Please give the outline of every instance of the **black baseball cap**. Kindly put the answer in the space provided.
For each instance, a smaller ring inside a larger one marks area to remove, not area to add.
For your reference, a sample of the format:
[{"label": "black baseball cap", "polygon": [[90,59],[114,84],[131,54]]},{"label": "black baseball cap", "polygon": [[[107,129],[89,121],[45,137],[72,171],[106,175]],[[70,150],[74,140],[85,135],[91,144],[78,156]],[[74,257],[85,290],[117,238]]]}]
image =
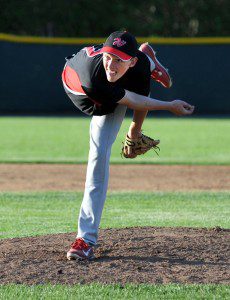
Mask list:
[{"label": "black baseball cap", "polygon": [[126,61],[130,60],[131,58],[136,56],[138,49],[138,45],[136,40],[134,36],[128,32],[126,31],[116,31],[111,34],[107,39],[103,46],[102,51],[101,49],[102,54],[104,52],[112,54],[119,57],[121,60]]}]

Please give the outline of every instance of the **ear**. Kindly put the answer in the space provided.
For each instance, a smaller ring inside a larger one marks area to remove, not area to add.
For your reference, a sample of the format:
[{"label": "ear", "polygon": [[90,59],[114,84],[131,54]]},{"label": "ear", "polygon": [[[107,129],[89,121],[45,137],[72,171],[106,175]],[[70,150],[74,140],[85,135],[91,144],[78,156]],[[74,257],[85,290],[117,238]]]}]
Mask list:
[{"label": "ear", "polygon": [[138,60],[138,59],[139,58],[135,57],[133,58],[132,58],[130,63],[130,67],[134,67],[136,64]]}]

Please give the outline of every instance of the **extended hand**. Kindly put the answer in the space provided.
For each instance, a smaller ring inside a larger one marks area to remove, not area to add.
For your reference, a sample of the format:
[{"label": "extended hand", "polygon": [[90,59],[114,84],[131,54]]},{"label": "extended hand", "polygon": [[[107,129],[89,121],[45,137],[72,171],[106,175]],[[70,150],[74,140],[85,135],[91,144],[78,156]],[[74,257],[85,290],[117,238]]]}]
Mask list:
[{"label": "extended hand", "polygon": [[174,114],[180,116],[186,115],[190,115],[192,114],[194,110],[194,106],[191,105],[184,101],[180,100],[173,100],[173,101],[169,103],[171,104],[170,111]]}]

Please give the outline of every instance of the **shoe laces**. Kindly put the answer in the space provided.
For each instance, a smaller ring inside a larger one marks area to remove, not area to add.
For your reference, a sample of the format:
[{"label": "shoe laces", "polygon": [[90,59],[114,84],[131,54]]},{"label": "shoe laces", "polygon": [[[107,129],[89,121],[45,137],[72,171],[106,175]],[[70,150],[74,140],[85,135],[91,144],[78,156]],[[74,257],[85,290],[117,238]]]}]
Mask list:
[{"label": "shoe laces", "polygon": [[159,69],[154,69],[152,72],[152,76],[155,76],[155,78],[160,77],[163,75],[162,71],[157,70]]},{"label": "shoe laces", "polygon": [[[144,141],[145,142],[147,140],[151,140],[149,141],[155,142],[155,140],[150,137],[145,135],[142,133],[142,138]],[[156,151],[160,151],[160,150],[159,146],[153,144],[152,147],[152,148],[157,155],[159,156],[159,153]]]},{"label": "shoe laces", "polygon": [[73,244],[71,246],[72,248],[81,250],[85,249],[89,249],[90,246],[81,238],[77,238]]}]

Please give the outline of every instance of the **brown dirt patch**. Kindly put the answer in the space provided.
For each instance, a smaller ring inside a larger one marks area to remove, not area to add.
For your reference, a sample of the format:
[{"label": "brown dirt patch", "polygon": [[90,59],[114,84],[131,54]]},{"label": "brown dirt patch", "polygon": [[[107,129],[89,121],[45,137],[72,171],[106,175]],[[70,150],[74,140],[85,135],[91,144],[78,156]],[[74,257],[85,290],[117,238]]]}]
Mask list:
[{"label": "brown dirt patch", "polygon": [[109,229],[100,231],[99,245],[96,249],[96,259],[90,262],[66,261],[66,252],[75,237],[75,233],[42,236],[42,237],[17,238],[2,240],[0,246],[0,259],[1,271],[0,278],[2,284],[10,283],[39,284],[49,283],[54,284],[69,284],[97,282],[102,283],[118,283],[122,284],[131,283],[204,283],[230,284],[229,236],[230,230],[224,230],[219,228],[211,229],[173,228],[162,228],[145,227],[141,228]]},{"label": "brown dirt patch", "polygon": [[[110,169],[111,176],[110,177],[109,190],[124,190],[129,191],[133,190],[140,191],[179,191],[202,190],[230,190],[230,166],[203,166],[181,165],[112,165]],[[45,191],[52,190],[81,191],[84,189],[84,185],[86,170],[86,165],[47,164],[0,164],[0,191]]]}]

